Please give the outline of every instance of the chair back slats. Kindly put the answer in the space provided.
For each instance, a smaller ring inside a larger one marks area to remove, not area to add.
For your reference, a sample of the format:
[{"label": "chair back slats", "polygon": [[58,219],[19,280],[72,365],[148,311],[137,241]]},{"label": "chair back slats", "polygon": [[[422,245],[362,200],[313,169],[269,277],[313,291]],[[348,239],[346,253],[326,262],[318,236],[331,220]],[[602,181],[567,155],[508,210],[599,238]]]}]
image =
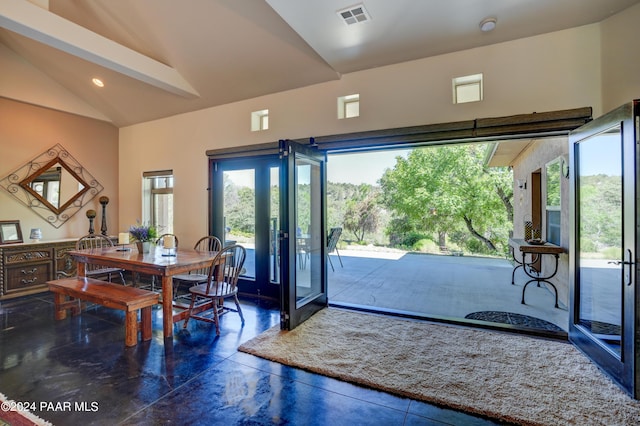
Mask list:
[{"label": "chair back slats", "polygon": [[[206,251],[217,252],[221,250],[222,246],[220,239],[214,236],[205,236],[198,240],[194,246],[194,250],[199,251]],[[203,275],[205,276],[209,274],[210,268],[206,267],[198,270],[194,270],[189,273],[191,274]]]},{"label": "chair back slats", "polygon": [[246,257],[246,251],[244,247],[239,245],[232,245],[222,248],[213,261],[212,265],[209,270],[207,289],[206,293],[211,296],[218,296],[222,297],[226,295],[233,294],[236,290],[239,277],[243,271],[243,267]]},{"label": "chair back slats", "polygon": [[[76,250],[80,250],[89,249],[93,250],[106,248],[113,247],[114,245],[111,239],[101,234],[87,234],[77,240],[76,245]],[[86,264],[86,271],[88,272],[98,270],[102,270],[104,267],[100,265],[90,264]]]}]

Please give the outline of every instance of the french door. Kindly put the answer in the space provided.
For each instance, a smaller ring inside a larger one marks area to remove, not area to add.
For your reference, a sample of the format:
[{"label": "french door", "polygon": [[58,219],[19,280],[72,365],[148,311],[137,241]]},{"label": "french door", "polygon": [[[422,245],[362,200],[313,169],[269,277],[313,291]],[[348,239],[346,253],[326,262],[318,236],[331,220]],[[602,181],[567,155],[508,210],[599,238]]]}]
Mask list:
[{"label": "french door", "polygon": [[277,237],[280,226],[280,199],[279,194],[280,176],[280,161],[277,155],[257,158],[220,160],[211,163],[212,189],[210,210],[211,214],[210,229],[212,234],[218,236],[225,244],[238,243],[245,247],[247,255],[239,283],[239,292],[275,298],[280,296],[280,261],[277,248]]},{"label": "french door", "polygon": [[325,226],[326,198],[325,155],[312,148],[290,141],[281,140],[279,150],[281,159],[280,188],[281,223],[280,244],[282,275],[281,292],[281,330],[291,330],[327,305],[326,276],[326,233]]},{"label": "french door", "polygon": [[633,397],[637,398],[638,383],[636,363],[639,339],[635,336],[638,311],[637,273],[638,233],[637,226],[638,202],[637,198],[638,178],[637,132],[639,105],[635,100],[577,129],[570,134],[570,159],[573,194],[571,214],[573,227],[571,237],[570,266],[571,293],[569,339]]}]

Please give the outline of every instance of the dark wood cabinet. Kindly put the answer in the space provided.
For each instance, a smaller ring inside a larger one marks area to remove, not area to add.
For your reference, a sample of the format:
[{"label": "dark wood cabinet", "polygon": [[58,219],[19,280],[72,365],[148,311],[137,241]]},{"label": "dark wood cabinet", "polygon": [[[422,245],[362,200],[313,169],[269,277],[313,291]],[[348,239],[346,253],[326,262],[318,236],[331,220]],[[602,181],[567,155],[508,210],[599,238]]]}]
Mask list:
[{"label": "dark wood cabinet", "polygon": [[24,243],[5,245],[0,246],[0,299],[7,299],[34,293],[47,291],[46,281],[76,275],[76,263],[67,253],[74,249],[77,239],[69,239],[39,242],[33,243]]}]

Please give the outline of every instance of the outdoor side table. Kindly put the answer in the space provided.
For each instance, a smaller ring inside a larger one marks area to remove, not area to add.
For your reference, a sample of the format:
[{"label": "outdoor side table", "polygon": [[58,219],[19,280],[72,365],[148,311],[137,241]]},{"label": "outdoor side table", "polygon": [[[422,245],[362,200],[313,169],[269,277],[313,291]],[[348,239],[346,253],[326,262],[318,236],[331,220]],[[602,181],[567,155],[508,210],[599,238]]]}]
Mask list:
[{"label": "outdoor side table", "polygon": [[[558,294],[556,286],[549,280],[555,276],[558,270],[558,264],[559,254],[566,252],[562,247],[546,242],[543,244],[531,244],[523,239],[517,239],[511,238],[508,243],[513,249],[513,260],[517,263],[512,273],[512,284],[514,284],[515,271],[521,267],[525,273],[530,279],[524,286],[522,292],[522,298],[521,303],[525,305],[525,292],[528,285],[535,281],[539,287],[542,282],[549,284],[553,288],[555,295],[555,308],[558,308]],[[555,260],[553,271],[547,275],[541,275],[542,271],[534,275],[531,272],[533,264],[537,262],[540,257],[545,255],[552,256]],[[521,260],[517,260],[516,249],[521,253]],[[527,255],[530,255],[530,259],[527,263]]]}]

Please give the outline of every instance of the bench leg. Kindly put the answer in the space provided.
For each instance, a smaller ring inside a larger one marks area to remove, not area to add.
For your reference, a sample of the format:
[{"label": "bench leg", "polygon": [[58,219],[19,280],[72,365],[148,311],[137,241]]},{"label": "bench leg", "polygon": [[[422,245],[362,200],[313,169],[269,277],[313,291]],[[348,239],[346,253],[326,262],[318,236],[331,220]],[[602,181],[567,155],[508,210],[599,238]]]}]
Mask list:
[{"label": "bench leg", "polygon": [[60,293],[54,293],[55,320],[62,320],[66,318],[66,310],[63,306],[65,302],[65,295],[64,295]]},{"label": "bench leg", "polygon": [[150,306],[141,309],[141,323],[142,341],[147,341],[151,339],[152,333],[152,307]]},{"label": "bench leg", "polygon": [[125,316],[125,346],[129,347],[137,345],[138,328],[137,313],[136,309],[132,311],[126,311]]}]

